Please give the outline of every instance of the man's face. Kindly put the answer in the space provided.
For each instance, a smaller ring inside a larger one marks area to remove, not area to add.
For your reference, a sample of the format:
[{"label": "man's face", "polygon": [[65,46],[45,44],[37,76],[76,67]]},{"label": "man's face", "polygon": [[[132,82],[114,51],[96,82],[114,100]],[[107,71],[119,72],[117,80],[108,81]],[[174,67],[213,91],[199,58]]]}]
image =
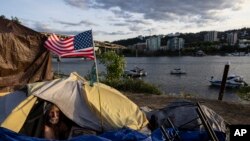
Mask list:
[{"label": "man's face", "polygon": [[54,105],[53,105],[50,110],[49,113],[49,122],[52,124],[57,124],[59,121],[59,116],[60,112],[59,108]]}]

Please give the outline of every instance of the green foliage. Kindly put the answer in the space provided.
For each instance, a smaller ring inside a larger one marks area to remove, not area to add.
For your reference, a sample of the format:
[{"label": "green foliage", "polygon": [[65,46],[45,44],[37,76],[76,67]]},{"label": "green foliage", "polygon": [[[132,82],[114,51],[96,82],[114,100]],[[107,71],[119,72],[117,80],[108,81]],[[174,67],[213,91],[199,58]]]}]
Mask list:
[{"label": "green foliage", "polygon": [[133,38],[122,40],[120,40],[112,42],[112,43],[121,45],[126,46],[133,45],[140,42],[144,42],[147,40],[143,39],[141,40],[140,38],[136,37],[137,38]]},{"label": "green foliage", "polygon": [[238,94],[240,98],[245,100],[250,101],[250,86],[246,86],[248,87],[244,87],[240,88],[240,90],[236,93]]},{"label": "green foliage", "polygon": [[[250,39],[250,28],[244,28],[240,29],[235,29],[222,32],[218,32],[218,39],[220,40],[213,42],[206,42],[204,41],[204,37],[207,33],[209,31],[204,31],[196,33],[180,33],[179,37],[184,39],[185,43],[184,48],[182,52],[183,55],[193,55],[196,51],[201,50],[203,50],[206,54],[210,55],[221,54],[229,53],[237,51],[244,52],[248,52],[250,51],[246,48],[239,48],[237,45],[233,46],[228,45],[226,38],[227,34],[232,32],[236,32],[238,33],[240,38]],[[113,43],[125,46],[133,45],[137,43],[141,43],[143,42],[145,43],[148,38],[152,37],[154,36],[147,36],[142,39],[138,38],[139,37],[133,38],[120,40],[112,42]],[[165,52],[167,53],[159,52],[150,52],[146,50],[145,52],[139,53],[138,52],[139,56],[164,56],[175,55],[177,54],[170,51]],[[166,46],[169,39],[174,37],[167,36],[163,36],[161,40],[161,44],[162,46]],[[129,52],[129,48],[122,53],[127,56],[135,56],[135,53],[131,51],[132,52]],[[241,34],[242,32],[246,32],[247,34],[243,36]]]},{"label": "green foliage", "polygon": [[137,79],[124,79],[122,80],[111,80],[113,81],[109,80],[104,81],[102,82],[113,87],[119,90],[128,92],[141,93],[152,94],[156,94],[158,95],[163,93],[155,86],[151,84],[145,82],[145,81]]},{"label": "green foliage", "polygon": [[11,20],[19,24],[21,24],[20,20],[16,17],[13,17],[12,15]]},{"label": "green foliage", "polygon": [[124,72],[125,64],[125,58],[122,56],[120,56],[113,51],[108,51],[110,52],[106,52],[100,55],[99,59],[102,64],[106,67],[106,73],[107,71],[106,78],[108,80],[119,80],[122,76]]},{"label": "green foliage", "polygon": [[[15,22],[16,23],[21,24],[21,21],[16,17],[11,16],[11,21]],[[2,16],[1,14],[0,19],[9,19],[7,18],[6,18],[3,14]]]},{"label": "green foliage", "polygon": [[110,52],[106,52],[100,55],[99,58],[100,62],[106,67],[106,71],[105,78],[101,80],[100,81],[119,90],[123,91],[139,93],[157,94],[161,94],[161,91],[157,89],[157,87],[151,84],[147,83],[142,80],[136,79],[122,78],[122,77],[124,73],[125,63],[125,58],[122,56],[117,55],[115,52],[111,51]]},{"label": "green foliage", "polygon": [[6,18],[3,14],[2,16],[1,14],[0,19],[6,19]]}]

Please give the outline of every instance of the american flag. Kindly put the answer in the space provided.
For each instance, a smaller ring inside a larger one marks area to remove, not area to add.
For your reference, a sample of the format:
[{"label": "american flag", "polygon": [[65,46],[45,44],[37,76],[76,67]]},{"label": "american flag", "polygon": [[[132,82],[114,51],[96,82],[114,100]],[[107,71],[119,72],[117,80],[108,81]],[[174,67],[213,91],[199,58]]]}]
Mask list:
[{"label": "american flag", "polygon": [[45,41],[45,45],[44,46],[51,51],[61,57],[86,57],[92,59],[94,59],[94,50],[93,43],[92,30],[90,30],[81,33],[75,36],[71,36],[65,39],[61,39],[59,38],[54,34],[53,34],[49,37],[47,41]]}]

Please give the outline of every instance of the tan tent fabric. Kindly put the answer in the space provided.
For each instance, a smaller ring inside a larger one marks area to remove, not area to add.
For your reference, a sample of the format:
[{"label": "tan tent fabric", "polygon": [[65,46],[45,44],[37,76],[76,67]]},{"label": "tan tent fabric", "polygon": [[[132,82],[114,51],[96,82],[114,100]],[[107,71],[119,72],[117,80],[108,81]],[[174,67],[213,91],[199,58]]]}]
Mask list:
[{"label": "tan tent fabric", "polygon": [[[60,79],[48,82],[40,83],[29,85],[30,93],[36,96],[51,102],[55,103],[62,111],[66,116],[77,123],[78,125],[100,131],[101,129],[105,131],[127,127],[137,130],[142,128],[148,124],[147,118],[143,112],[139,108],[139,107],[118,91],[106,85],[99,83],[98,86],[96,84],[92,87],[85,81],[77,75],[72,75],[66,79]],[[101,97],[99,102],[99,93]],[[101,103],[101,111],[100,108],[99,103]],[[102,116],[100,117],[100,112]]]},{"label": "tan tent fabric", "polygon": [[91,111],[88,104],[88,100],[86,98],[86,94],[83,94],[82,87],[83,83],[82,82],[77,80],[73,77],[70,77],[66,79],[57,79],[52,81],[35,83],[33,84],[29,84],[28,86],[30,94],[34,95],[38,97],[47,101],[49,101],[57,105],[62,112],[70,119],[76,123],[81,126],[99,131],[101,131],[101,127],[98,118],[95,114],[95,113]]},{"label": "tan tent fabric", "polygon": [[0,92],[0,97],[3,96],[4,96],[10,93],[11,92]]},{"label": "tan tent fabric", "polygon": [[48,80],[52,79],[53,74],[52,73],[51,59],[49,51],[43,47],[43,43],[47,38],[41,34],[19,24],[9,20],[0,18],[0,91],[6,90],[8,87],[8,90],[20,87],[28,83],[30,83],[44,80]]},{"label": "tan tent fabric", "polygon": [[100,119],[100,114],[102,115],[101,117],[101,121],[100,122],[105,130],[109,130],[121,128],[125,126],[135,130],[139,130],[146,126],[148,123],[148,121],[145,114],[139,108],[139,107],[124,95],[115,89],[111,87],[101,83],[96,83],[93,87],[88,84],[85,79],[81,77],[75,72],[74,72],[69,76],[73,79],[76,79],[85,81],[85,84],[83,90],[87,96],[89,104],[89,106],[91,106],[92,111],[96,111],[97,116],[98,114]]},{"label": "tan tent fabric", "polygon": [[26,120],[29,113],[35,103],[37,99],[38,98],[33,96],[33,95],[31,96],[30,96],[17,106],[12,112],[5,120],[1,125],[1,127],[4,127],[11,130],[15,132],[19,132],[23,125],[25,121]]},{"label": "tan tent fabric", "polygon": [[[93,107],[93,109],[96,109],[97,114],[101,113],[104,125],[106,120],[107,122],[112,125],[105,127],[111,127],[112,129],[116,129],[124,127],[128,127],[135,130],[139,130],[146,126],[148,123],[148,121],[145,115],[139,108],[139,107],[130,100],[125,96],[115,89],[101,83],[95,83],[93,87],[87,84],[83,86],[86,93],[89,101]],[[110,129],[105,129],[108,130],[112,130]]]}]

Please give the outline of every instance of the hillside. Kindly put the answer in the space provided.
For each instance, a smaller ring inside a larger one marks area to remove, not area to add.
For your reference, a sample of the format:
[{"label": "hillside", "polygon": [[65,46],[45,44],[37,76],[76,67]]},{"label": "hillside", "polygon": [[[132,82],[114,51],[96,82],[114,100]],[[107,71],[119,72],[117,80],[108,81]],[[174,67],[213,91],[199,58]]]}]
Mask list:
[{"label": "hillside", "polygon": [[[209,31],[200,31],[202,32],[194,33],[180,33],[179,37],[183,38],[185,40],[185,44],[188,45],[192,43],[201,42],[205,41],[204,40],[204,35]],[[238,37],[241,38],[250,39],[250,28],[242,28],[240,29],[235,29],[219,32],[218,33],[218,38],[221,42],[222,41],[226,38],[227,34],[228,33],[232,32],[236,32],[238,33]],[[123,39],[115,41],[113,41],[113,43],[125,46],[127,46],[142,42],[146,42],[146,39],[150,37],[156,36],[158,35],[154,35],[150,36],[146,36],[142,38],[140,37],[131,38],[127,39]],[[163,36],[162,40],[161,45],[166,45],[167,43],[167,39],[172,37],[167,36]]]}]

